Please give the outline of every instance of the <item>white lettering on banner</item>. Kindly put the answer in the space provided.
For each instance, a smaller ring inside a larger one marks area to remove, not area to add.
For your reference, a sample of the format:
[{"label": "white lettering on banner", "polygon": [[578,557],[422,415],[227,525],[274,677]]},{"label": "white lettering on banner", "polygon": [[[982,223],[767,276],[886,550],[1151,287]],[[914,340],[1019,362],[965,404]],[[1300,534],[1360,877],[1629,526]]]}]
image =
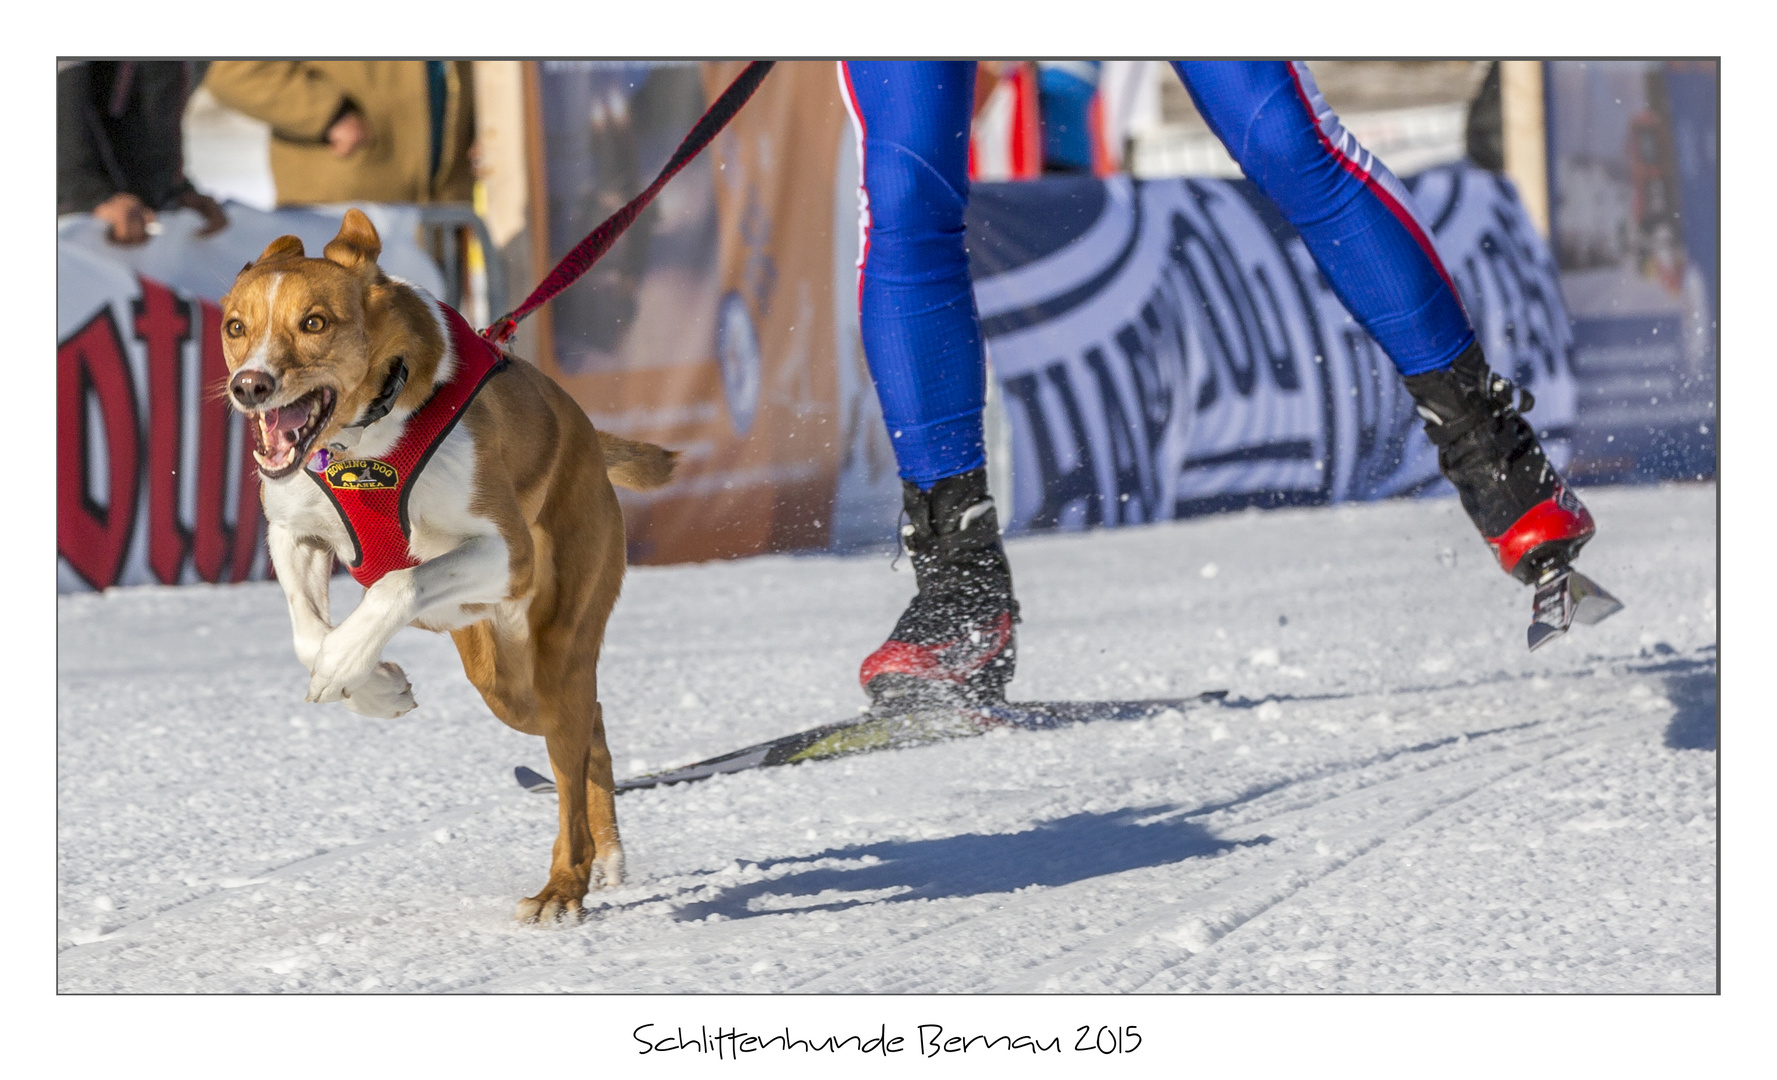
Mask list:
[{"label": "white lettering on banner", "polygon": [[[1014,488],[1008,520],[1013,529],[1071,528],[1159,520],[1243,506],[1322,503],[1408,494],[1439,483],[1436,460],[1392,363],[1335,298],[1300,239],[1249,183],[1219,180],[1132,181],[1113,178],[1099,218],[1072,245],[977,283],[977,301],[1012,426]],[[1564,464],[1576,397],[1570,362],[1571,339],[1552,260],[1503,178],[1455,165],[1423,173],[1408,183],[1494,367],[1536,392],[1536,420],[1557,466]]]}]

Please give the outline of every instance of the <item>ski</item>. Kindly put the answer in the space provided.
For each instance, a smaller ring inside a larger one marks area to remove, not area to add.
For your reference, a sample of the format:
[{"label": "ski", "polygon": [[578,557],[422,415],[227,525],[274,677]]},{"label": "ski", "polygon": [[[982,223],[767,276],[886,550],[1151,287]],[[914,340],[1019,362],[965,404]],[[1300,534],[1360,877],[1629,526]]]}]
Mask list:
[{"label": "ski", "polygon": [[555,793],[556,785],[553,779],[542,775],[524,765],[516,766],[514,772],[517,782],[528,792],[536,794]]},{"label": "ski", "polygon": [[[856,719],[832,723],[763,742],[685,766],[618,781],[618,793],[704,779],[745,770],[836,758],[878,750],[907,748],[980,735],[996,729],[1048,730],[1076,723],[1142,719],[1220,702],[1229,691],[1215,690],[1184,698],[1119,701],[1011,702],[889,710],[876,708]],[[514,772],[519,785],[533,794],[553,793],[556,789],[553,780],[521,765]]]},{"label": "ski", "polygon": [[1621,610],[1624,605],[1595,582],[1567,566],[1558,566],[1548,569],[1537,582],[1533,605],[1533,618],[1527,633],[1529,649],[1533,651],[1566,632],[1574,621],[1587,625],[1595,624]]}]

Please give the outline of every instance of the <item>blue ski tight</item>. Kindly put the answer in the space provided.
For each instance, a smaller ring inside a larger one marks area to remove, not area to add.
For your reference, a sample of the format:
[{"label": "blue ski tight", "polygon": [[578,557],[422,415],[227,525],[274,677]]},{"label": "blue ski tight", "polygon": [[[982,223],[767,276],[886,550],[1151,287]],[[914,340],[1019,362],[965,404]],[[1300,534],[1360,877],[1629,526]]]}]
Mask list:
[{"label": "blue ski tight", "polygon": [[[853,61],[840,63],[840,78],[858,139],[861,166],[859,307],[863,345],[903,477],[927,489],[938,480],[983,466],[985,459],[981,420],[985,389],[985,367],[964,242],[968,155],[975,72],[974,62]],[[1451,283],[1399,180],[1344,130],[1301,62],[1202,61],[1173,63],[1202,116],[1244,171],[1298,231],[1337,296],[1407,376],[1447,367],[1475,338]]]}]

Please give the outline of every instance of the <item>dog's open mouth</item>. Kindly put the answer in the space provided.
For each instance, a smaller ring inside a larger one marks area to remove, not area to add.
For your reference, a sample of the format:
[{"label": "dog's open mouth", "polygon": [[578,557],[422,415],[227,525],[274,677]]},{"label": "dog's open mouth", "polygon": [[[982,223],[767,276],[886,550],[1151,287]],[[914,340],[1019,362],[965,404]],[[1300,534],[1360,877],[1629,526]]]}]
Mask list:
[{"label": "dog's open mouth", "polygon": [[307,460],[314,440],[332,417],[337,397],[332,389],[323,387],[309,393],[289,404],[250,414],[249,419],[256,445],[254,456],[263,475],[269,479],[279,479],[297,470]]}]

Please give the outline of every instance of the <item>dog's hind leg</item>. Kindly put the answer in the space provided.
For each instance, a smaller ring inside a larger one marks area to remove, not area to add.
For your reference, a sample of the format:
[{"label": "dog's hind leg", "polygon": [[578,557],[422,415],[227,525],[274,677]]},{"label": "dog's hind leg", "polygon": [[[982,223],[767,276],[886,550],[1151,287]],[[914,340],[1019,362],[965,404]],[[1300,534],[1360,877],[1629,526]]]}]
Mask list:
[{"label": "dog's hind leg", "polygon": [[583,647],[555,652],[546,649],[538,673],[538,719],[557,781],[559,832],[552,858],[549,882],[541,892],[520,904],[520,918],[549,920],[561,914],[578,912],[589,887],[621,885],[623,874],[623,854],[616,821],[614,773],[606,744],[594,668],[596,653],[588,663],[583,643]]},{"label": "dog's hind leg", "polygon": [[549,759],[557,782],[559,831],[553,848],[549,880],[540,892],[520,902],[516,915],[522,920],[551,922],[564,915],[577,919],[590,881],[594,848],[587,817],[588,746],[582,729],[570,725],[564,730],[559,726],[545,735]]},{"label": "dog's hind leg", "polygon": [[595,848],[586,810],[590,750],[587,723],[563,723],[559,677],[546,678],[540,689],[533,642],[522,607],[503,606],[493,618],[451,632],[468,677],[495,715],[510,727],[526,734],[543,736],[557,785],[560,826],[553,850],[549,880],[540,892],[521,901],[515,914],[522,922],[553,921],[565,913],[578,914],[591,877]]},{"label": "dog's hind leg", "polygon": [[623,885],[625,877],[625,860],[618,829],[615,804],[616,784],[598,692],[597,669],[606,627],[624,571],[624,552],[620,530],[606,535],[595,556],[596,577],[573,633],[554,639],[551,653],[560,674],[562,721],[583,726],[588,747],[588,762],[585,786],[587,825],[595,845],[592,885],[609,888]]},{"label": "dog's hind leg", "polygon": [[625,871],[624,856],[616,820],[615,793],[615,779],[610,752],[606,743],[601,704],[595,701],[590,706],[591,724],[587,779],[587,822],[595,847],[592,884],[599,887],[616,887],[623,884]]}]

